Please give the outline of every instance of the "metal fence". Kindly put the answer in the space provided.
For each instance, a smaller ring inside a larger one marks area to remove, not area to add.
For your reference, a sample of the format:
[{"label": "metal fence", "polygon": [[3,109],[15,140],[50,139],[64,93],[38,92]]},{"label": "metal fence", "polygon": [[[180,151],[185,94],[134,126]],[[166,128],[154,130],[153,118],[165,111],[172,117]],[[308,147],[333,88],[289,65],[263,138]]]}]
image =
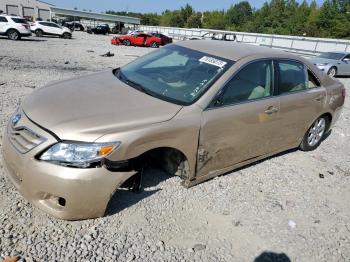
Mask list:
[{"label": "metal fence", "polygon": [[191,29],[167,27],[155,26],[149,26],[141,25],[138,29],[146,31],[157,31],[170,36],[176,39],[182,40],[194,36],[201,36],[206,33],[210,32],[221,33],[232,33],[236,34],[237,40],[239,42],[250,43],[258,45],[271,47],[304,54],[309,55],[315,55],[324,52],[336,51],[345,52],[350,52],[350,40],[304,37],[295,36],[273,35],[267,34],[251,33],[228,31],[215,30],[197,29]]}]

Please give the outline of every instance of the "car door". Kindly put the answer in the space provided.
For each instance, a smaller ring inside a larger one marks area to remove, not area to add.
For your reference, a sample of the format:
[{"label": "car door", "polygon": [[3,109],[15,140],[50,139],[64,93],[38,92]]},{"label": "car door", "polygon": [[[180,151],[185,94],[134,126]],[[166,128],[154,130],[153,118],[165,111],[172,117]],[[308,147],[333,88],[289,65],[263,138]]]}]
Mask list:
[{"label": "car door", "polygon": [[49,24],[51,23],[47,22],[39,22],[40,26],[41,24],[40,29],[42,29],[44,33],[45,34],[53,34],[53,31],[50,25]]},{"label": "car door", "polygon": [[346,55],[345,55],[338,64],[338,72],[336,72],[340,75],[350,75],[350,54]]},{"label": "car door", "polygon": [[280,60],[275,63],[278,74],[278,92],[280,99],[280,130],[279,139],[285,143],[289,147],[296,147],[300,145],[301,140],[311,124],[322,112],[324,102],[326,98],[326,89],[320,85],[319,81],[313,72],[307,68],[304,64],[298,61],[288,60]]},{"label": "car door", "polygon": [[5,33],[6,31],[7,24],[8,22],[6,17],[0,16],[0,33]]},{"label": "car door", "polygon": [[279,98],[273,96],[274,82],[274,77],[273,62],[270,60],[260,60],[250,63],[233,76],[207,109],[203,111],[201,122],[201,128],[199,142],[197,169],[198,176],[206,175],[212,171],[219,170],[256,157],[272,152],[281,147],[276,141],[279,133]]},{"label": "car door", "polygon": [[147,35],[143,34],[139,34],[135,36],[132,42],[135,45],[141,46],[144,45],[145,40],[147,39]]},{"label": "car door", "polygon": [[50,27],[52,31],[52,34],[57,35],[62,35],[62,29],[59,27],[60,26],[54,23],[49,23]]}]

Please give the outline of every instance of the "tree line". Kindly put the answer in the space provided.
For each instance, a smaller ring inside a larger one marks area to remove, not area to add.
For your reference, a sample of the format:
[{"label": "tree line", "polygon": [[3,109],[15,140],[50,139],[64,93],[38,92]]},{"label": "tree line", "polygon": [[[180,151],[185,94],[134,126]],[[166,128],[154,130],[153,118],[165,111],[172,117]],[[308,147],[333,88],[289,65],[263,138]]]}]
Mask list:
[{"label": "tree line", "polygon": [[250,32],[272,34],[304,36],[332,38],[337,38],[350,39],[350,0],[325,0],[323,4],[319,6],[314,0],[310,4],[305,1],[300,3],[295,0],[272,0],[269,2],[265,2],[261,8],[256,9],[252,7],[248,1],[242,1],[236,4],[232,5],[226,10],[219,10],[200,12],[195,11],[191,5],[187,4],[178,10],[166,10],[160,14],[154,13],[142,13],[122,12],[108,11],[105,13],[138,17],[143,25],[155,25],[174,27],[197,28]]}]

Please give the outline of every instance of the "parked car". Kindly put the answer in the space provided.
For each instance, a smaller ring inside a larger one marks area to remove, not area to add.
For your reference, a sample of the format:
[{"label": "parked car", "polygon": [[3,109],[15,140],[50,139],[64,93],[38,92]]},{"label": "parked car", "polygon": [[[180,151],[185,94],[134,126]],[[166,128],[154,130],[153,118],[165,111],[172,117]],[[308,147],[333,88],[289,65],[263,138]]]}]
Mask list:
[{"label": "parked car", "polygon": [[63,27],[57,24],[52,22],[42,21],[37,21],[31,25],[31,30],[37,37],[41,37],[45,35],[58,36],[65,39],[69,39],[73,36],[69,28],[65,27]]},{"label": "parked car", "polygon": [[20,40],[22,36],[23,37],[31,36],[30,26],[28,22],[24,19],[20,17],[16,16],[12,16],[4,14],[3,14],[1,15],[0,16],[0,35],[3,35],[8,36],[9,39],[14,40]]},{"label": "parked car", "polygon": [[162,45],[162,40],[158,37],[145,33],[137,33],[139,34],[129,35],[121,35],[113,37],[114,38],[110,42],[114,45],[119,45],[132,46],[130,45],[137,46],[142,46],[156,48]]},{"label": "parked car", "polygon": [[242,166],[293,148],[309,151],[317,148],[332,128],[339,117],[344,103],[345,91],[343,84],[321,72],[308,60],[292,54],[267,48],[232,42],[199,40],[178,42],[150,53],[122,67],[48,85],[35,91],[27,97],[10,119],[2,143],[4,162],[8,170],[6,174],[18,190],[35,205],[58,218],[67,219],[78,219],[102,216],[113,193],[127,180],[135,178],[134,186],[139,189],[143,167],[158,164],[169,173],[176,174],[182,178],[184,186],[189,187]]},{"label": "parked car", "polygon": [[310,58],[310,61],[321,70],[333,77],[337,75],[350,75],[350,53],[344,52],[324,52],[326,53],[322,53],[316,57]]},{"label": "parked car", "polygon": [[163,46],[167,44],[169,44],[173,42],[173,39],[170,37],[165,35],[158,32],[151,32],[150,34],[157,37],[161,39],[161,45]]},{"label": "parked car", "polygon": [[62,26],[69,28],[72,31],[77,30],[84,31],[85,29],[83,25],[81,23],[77,22],[64,22],[63,21]]},{"label": "parked car", "polygon": [[206,33],[201,36],[197,36],[185,37],[184,41],[185,40],[213,40],[230,41],[236,41],[236,35],[233,33],[217,33],[209,32],[207,33]]},{"label": "parked car", "polygon": [[108,25],[106,24],[107,25],[102,24],[104,25],[98,25],[97,27],[93,28],[88,28],[87,31],[88,33],[93,34],[91,33],[96,34],[101,34],[105,35],[110,33],[110,29]]}]

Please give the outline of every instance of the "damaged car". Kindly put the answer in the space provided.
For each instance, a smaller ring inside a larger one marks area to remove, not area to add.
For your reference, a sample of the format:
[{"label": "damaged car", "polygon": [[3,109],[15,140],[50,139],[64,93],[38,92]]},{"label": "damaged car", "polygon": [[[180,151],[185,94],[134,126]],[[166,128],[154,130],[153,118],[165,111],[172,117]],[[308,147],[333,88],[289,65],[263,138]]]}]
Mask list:
[{"label": "damaged car", "polygon": [[231,42],[198,40],[180,42],[166,46],[137,59],[122,67],[50,84],[35,91],[25,99],[9,121],[3,137],[3,155],[8,177],[22,195],[37,207],[58,218],[72,220],[103,216],[111,197],[124,182],[134,177],[139,188],[144,167],[156,164],[168,173],[178,175],[187,188],[245,165],[293,148],[308,151],[316,149],[331,130],[341,113],[345,97],[345,89],[341,83],[318,70],[312,63],[298,56],[269,48]]}]

